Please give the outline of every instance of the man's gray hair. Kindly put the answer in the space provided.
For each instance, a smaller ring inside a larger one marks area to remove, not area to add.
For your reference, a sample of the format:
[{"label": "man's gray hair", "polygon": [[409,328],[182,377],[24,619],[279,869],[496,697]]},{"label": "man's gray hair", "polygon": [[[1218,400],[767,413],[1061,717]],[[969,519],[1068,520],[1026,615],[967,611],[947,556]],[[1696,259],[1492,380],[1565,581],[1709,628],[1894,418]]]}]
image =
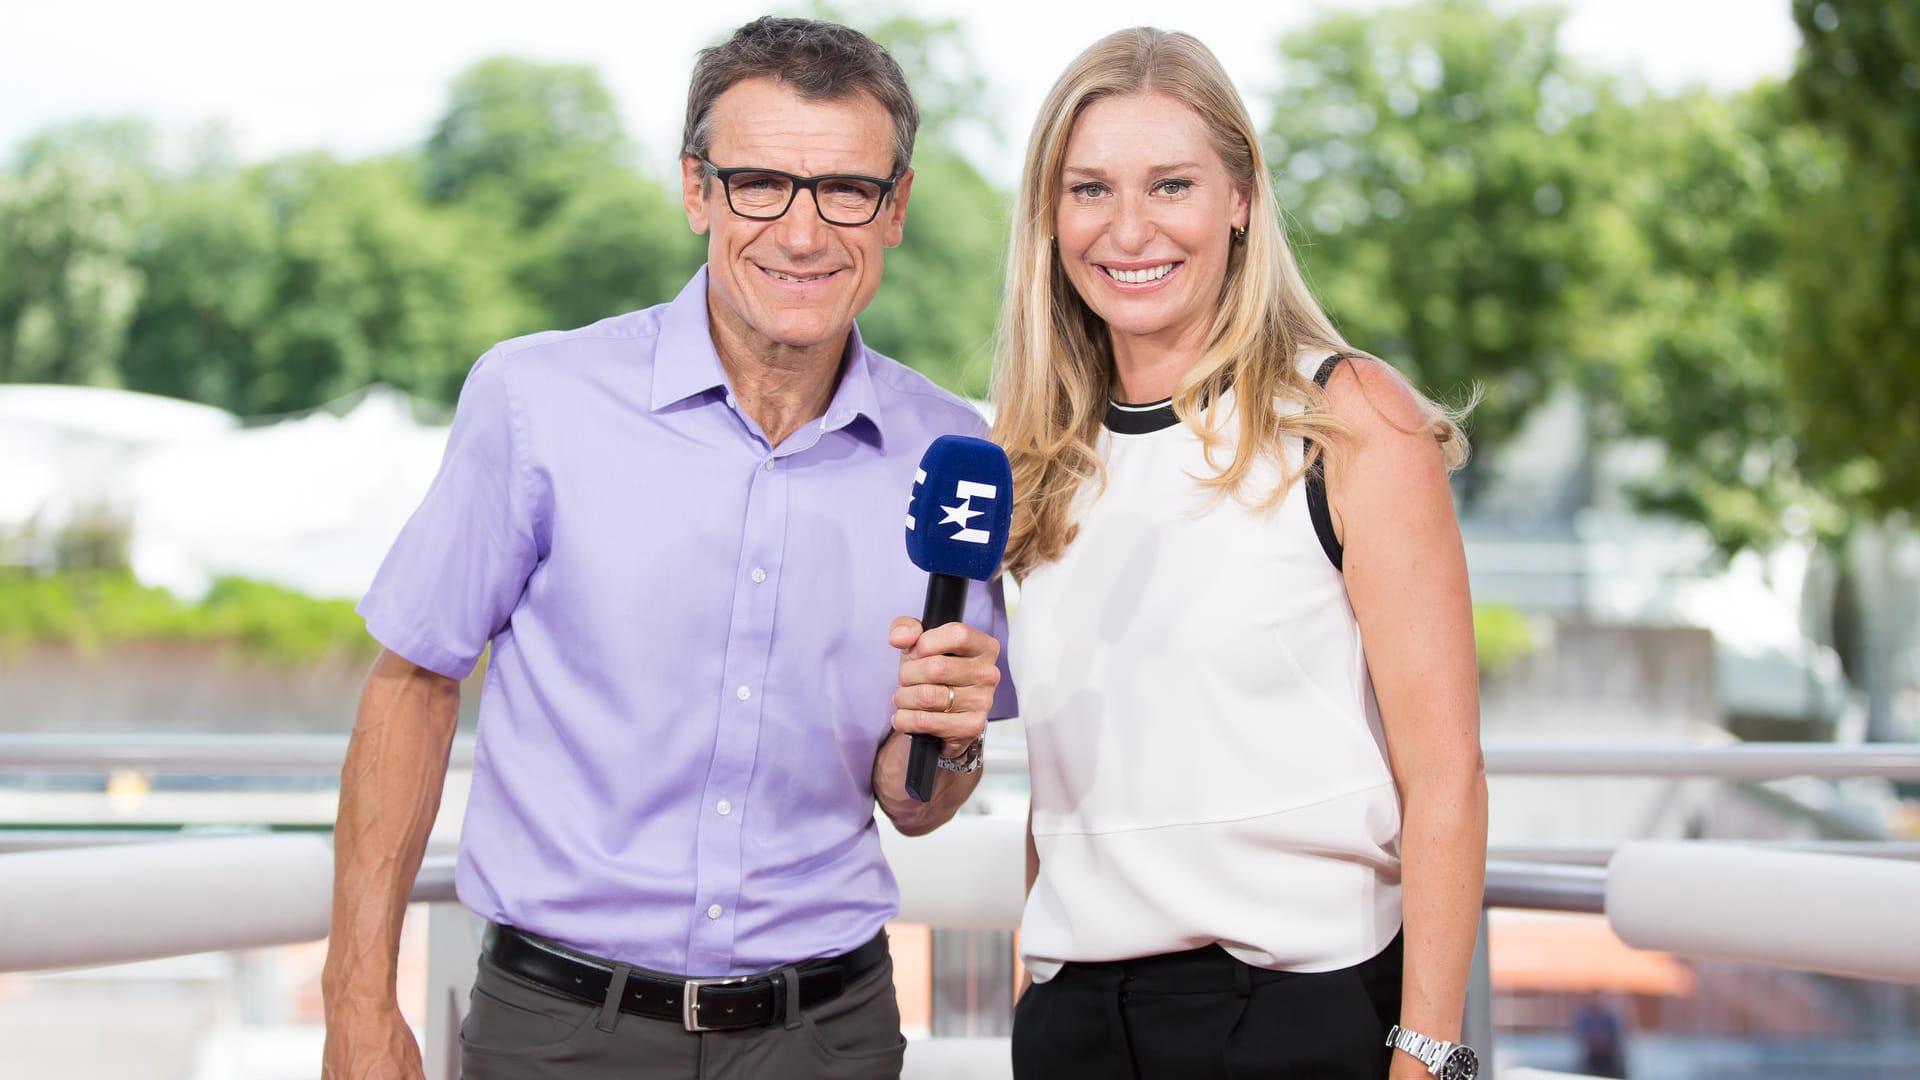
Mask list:
[{"label": "man's gray hair", "polygon": [[899,65],[879,44],[861,32],[830,22],[799,18],[763,16],[739,28],[727,42],[701,50],[695,63],[688,98],[682,153],[706,159],[712,138],[712,105],[729,87],[751,78],[772,77],[806,100],[841,100],[865,92],[878,101],[890,116],[893,129],[892,176],[902,175],[909,169],[920,113]]}]

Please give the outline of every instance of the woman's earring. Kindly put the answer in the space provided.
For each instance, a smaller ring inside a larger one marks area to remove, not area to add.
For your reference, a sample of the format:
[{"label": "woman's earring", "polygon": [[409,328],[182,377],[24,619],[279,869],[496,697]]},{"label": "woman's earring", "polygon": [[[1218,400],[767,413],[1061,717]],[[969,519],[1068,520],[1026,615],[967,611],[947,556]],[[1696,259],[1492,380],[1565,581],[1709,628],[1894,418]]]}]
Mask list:
[{"label": "woman's earring", "polygon": [[1241,242],[1246,239],[1247,230],[1245,226],[1232,230],[1232,237],[1235,242]]}]

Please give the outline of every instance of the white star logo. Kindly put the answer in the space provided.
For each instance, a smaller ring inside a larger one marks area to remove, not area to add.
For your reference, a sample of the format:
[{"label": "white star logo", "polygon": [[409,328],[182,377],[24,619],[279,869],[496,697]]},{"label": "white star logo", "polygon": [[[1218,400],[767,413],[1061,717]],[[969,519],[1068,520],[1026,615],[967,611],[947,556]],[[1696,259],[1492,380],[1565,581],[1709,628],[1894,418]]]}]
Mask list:
[{"label": "white star logo", "polygon": [[956,506],[941,506],[946,515],[939,524],[957,524],[964,530],[971,519],[984,513],[970,509],[970,496],[964,499]]},{"label": "white star logo", "polygon": [[985,516],[986,512],[972,509],[971,500],[976,497],[992,500],[998,499],[997,486],[969,480],[958,480],[955,485],[955,497],[961,501],[955,506],[940,505],[946,515],[939,525],[955,524],[960,527],[948,539],[955,542],[979,544],[989,544],[993,538],[987,529],[967,527],[973,517]]}]

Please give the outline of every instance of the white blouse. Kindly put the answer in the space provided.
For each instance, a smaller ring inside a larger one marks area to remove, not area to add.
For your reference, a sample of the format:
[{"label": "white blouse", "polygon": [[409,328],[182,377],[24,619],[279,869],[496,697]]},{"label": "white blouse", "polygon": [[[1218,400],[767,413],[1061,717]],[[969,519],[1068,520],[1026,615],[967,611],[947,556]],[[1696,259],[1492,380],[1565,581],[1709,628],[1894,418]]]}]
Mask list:
[{"label": "white blouse", "polygon": [[[1032,570],[1022,584],[1010,642],[1031,758],[1034,834],[1040,869],[1022,918],[1022,951],[1037,980],[1051,978],[1064,960],[1103,961],[1191,949],[1215,943],[1251,965],[1317,972],[1350,966],[1378,954],[1400,929],[1399,806],[1359,632],[1341,576],[1313,527],[1303,478],[1270,513],[1251,509],[1231,496],[1214,498],[1192,479],[1213,473],[1192,430],[1177,423],[1148,433],[1102,432],[1105,490],[1084,486],[1076,503],[1077,537],[1059,560]],[[1250,492],[1271,491],[1281,475],[1269,461],[1251,479]],[[1299,359],[1309,377],[1326,356],[1322,352]],[[1231,391],[1213,407],[1232,410]]]}]

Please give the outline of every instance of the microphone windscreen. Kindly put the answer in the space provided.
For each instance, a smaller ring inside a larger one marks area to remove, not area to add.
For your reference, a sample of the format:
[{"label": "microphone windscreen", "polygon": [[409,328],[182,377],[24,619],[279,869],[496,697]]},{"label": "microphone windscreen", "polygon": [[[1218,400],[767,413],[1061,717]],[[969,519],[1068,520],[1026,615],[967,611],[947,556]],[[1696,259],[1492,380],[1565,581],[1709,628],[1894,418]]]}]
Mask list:
[{"label": "microphone windscreen", "polygon": [[1011,525],[1013,498],[1010,464],[1003,450],[992,442],[968,436],[946,435],[935,439],[923,456],[910,499],[905,531],[908,554],[914,564],[924,571],[984,581],[991,578],[1001,563]]}]

